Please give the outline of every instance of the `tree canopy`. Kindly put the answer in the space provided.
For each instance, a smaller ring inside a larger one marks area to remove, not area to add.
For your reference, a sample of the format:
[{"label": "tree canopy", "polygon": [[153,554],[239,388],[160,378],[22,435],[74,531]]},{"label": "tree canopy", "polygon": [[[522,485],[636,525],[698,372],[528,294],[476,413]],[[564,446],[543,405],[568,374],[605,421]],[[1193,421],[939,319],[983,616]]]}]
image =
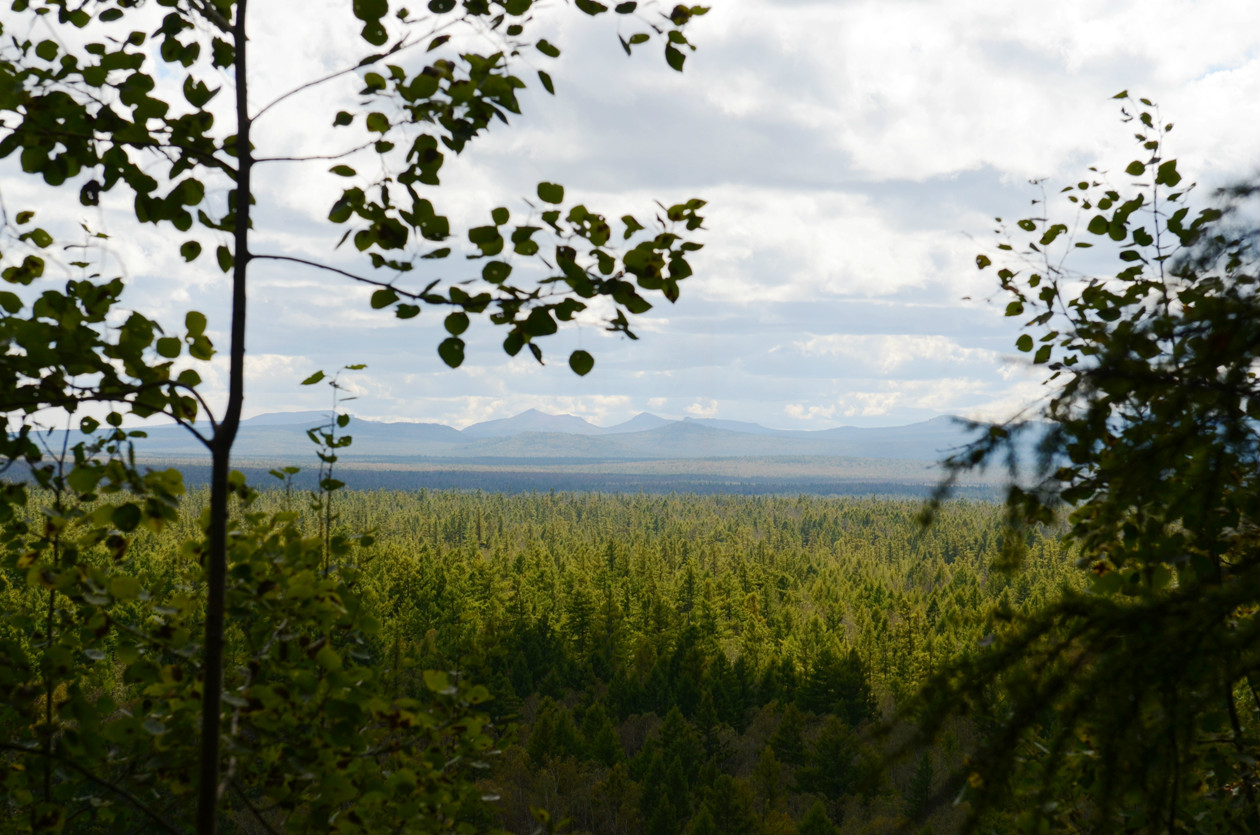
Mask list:
[{"label": "tree canopy", "polygon": [[[74,190],[85,207],[116,193],[130,195],[135,222],[162,228],[187,263],[210,255],[231,281],[227,402],[215,409],[201,396],[199,365],[214,356],[205,315],[190,310],[180,329],[121,307],[125,281],[107,273],[91,228],[62,285],[53,286],[55,234],[35,222],[41,207],[5,207],[0,379],[5,421],[0,450],[12,476],[0,493],[7,561],[46,589],[48,613],[33,644],[10,646],[3,663],[5,692],[19,706],[41,692],[45,716],[30,740],[9,746],[44,762],[44,783],[17,794],[33,829],[58,829],[65,819],[52,784],[53,763],[80,773],[104,795],[143,811],[155,784],[197,793],[196,831],[215,832],[225,792],[262,787],[272,801],[307,810],[291,827],[326,829],[347,793],[399,792],[403,784],[429,787],[414,806],[365,805],[359,820],[337,819],[342,830],[380,831],[385,808],[426,829],[453,826],[466,785],[446,769],[451,746],[481,744],[468,693],[435,677],[424,705],[377,699],[368,670],[350,652],[364,624],[353,606],[353,541],[309,541],[288,514],[249,513],[253,493],[229,465],[244,401],[249,266],[267,260],[326,270],[373,288],[370,306],[409,320],[429,306],[447,311],[438,356],[450,367],[461,365],[470,317],[481,315],[505,331],[504,351],[544,359],[540,342],[594,304],[608,329],[632,337],[631,317],[649,310],[654,293],[675,301],[702,223],[700,199],[664,206],[654,219],[622,216],[617,230],[603,214],[566,200],[563,185],[540,181],[525,216],[493,207],[486,223],[458,232],[440,207],[443,162],[521,112],[517,94],[531,82],[554,94],[552,77],[542,68],[525,80],[522,67],[559,58],[561,48],[538,35],[540,8],[531,0],[431,0],[420,13],[383,0],[354,0],[361,57],[261,104],[254,100],[247,0],[160,0],[156,15],[133,0],[12,0],[0,56],[0,152],[53,189]],[[174,524],[183,487],[178,471],[141,472],[130,449],[142,432],[122,429],[124,415],[145,418],[159,413],[182,424],[205,444],[213,459],[210,504],[200,532],[191,533],[184,554],[205,573],[188,578],[188,595],[134,621],[120,613],[148,594],[128,571],[125,554],[138,532]],[[361,258],[361,270],[260,246],[253,174],[259,165],[328,165],[347,184],[327,211],[329,222]],[[350,77],[360,84],[357,107],[327,112],[330,152],[301,158],[256,146],[254,128],[278,102]],[[628,54],[657,39],[669,66],[680,71],[691,46],[685,28],[705,7],[576,1],[577,13],[625,20],[621,46]],[[94,659],[117,641],[126,645],[122,673],[151,683],[131,725],[117,726],[119,707],[76,689],[82,658]],[[431,769],[400,778],[386,757],[343,768],[344,757],[429,744]],[[304,721],[340,724],[294,762],[281,762],[279,753]],[[231,623],[250,624],[246,655],[225,660],[225,637]],[[53,492],[55,500],[30,517],[27,482]],[[294,708],[295,694],[318,694],[325,709],[315,716]],[[524,259],[541,265],[542,280],[520,281],[515,267]],[[581,349],[568,357],[573,372],[587,374],[595,360]],[[445,279],[415,278],[434,261],[448,265]],[[121,782],[104,774],[122,761],[133,771]],[[374,158],[369,175],[350,165],[365,153]],[[76,731],[53,720],[62,710],[76,715]],[[105,404],[104,418],[80,413],[87,403]],[[49,425],[66,427],[60,443],[42,432]],[[181,831],[184,826],[154,814],[154,824]],[[230,520],[232,495],[245,515]]]},{"label": "tree canopy", "polygon": [[[1260,823],[1256,772],[1260,620],[1257,479],[1260,468],[1260,397],[1255,372],[1260,356],[1260,265],[1257,230],[1237,201],[1256,192],[1252,184],[1222,191],[1217,206],[1192,208],[1192,189],[1167,151],[1168,124],[1151,101],[1122,95],[1124,121],[1135,126],[1140,155],[1117,173],[1090,168],[1086,178],[1059,191],[1068,211],[1063,219],[1043,197],[1042,214],[1016,221],[1018,243],[1001,228],[997,254],[977,257],[980,269],[995,267],[1009,316],[1024,318],[1016,346],[1047,372],[1047,397],[1034,418],[1048,421],[1032,483],[1011,487],[1008,558],[1018,561],[1024,525],[1048,522],[1062,508],[1089,584],[1030,614],[1014,615],[987,651],[942,673],[926,727],[960,708],[987,717],[995,731],[953,785],[966,786],[981,812],[1009,791],[1021,798],[1028,831],[1253,832]],[[1011,447],[1014,436],[1046,426],[1034,420],[991,426],[975,444],[951,460],[958,471],[989,461]],[[1114,257],[1116,272],[1074,270],[1080,260],[1099,268]],[[1066,785],[1088,788],[1070,802]]]}]

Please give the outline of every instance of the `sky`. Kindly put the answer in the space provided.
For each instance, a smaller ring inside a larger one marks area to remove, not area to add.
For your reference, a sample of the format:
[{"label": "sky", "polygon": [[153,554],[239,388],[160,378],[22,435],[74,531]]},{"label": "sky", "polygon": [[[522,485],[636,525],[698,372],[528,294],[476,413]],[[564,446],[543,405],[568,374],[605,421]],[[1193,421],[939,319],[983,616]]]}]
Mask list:
[{"label": "sky", "polygon": [[[703,242],[677,304],[662,300],[636,323],[638,342],[610,335],[591,322],[544,341],[548,364],[504,356],[495,327],[473,321],[464,367],[450,371],[436,355],[442,316],[431,311],[405,323],[368,307],[368,290],[331,275],[271,262],[255,262],[251,276],[246,415],[325,407],[329,390],[298,385],[312,371],[365,363],[341,378],[359,417],[466,425],[535,408],[611,425],[644,410],[667,417],[719,417],[795,429],[906,424],[948,413],[1000,420],[1035,402],[1045,388],[1013,347],[1017,325],[1003,316],[992,272],[977,272],[974,256],[993,247],[994,216],[1021,217],[1040,194],[1028,180],[1044,177],[1050,192],[1083,178],[1089,165],[1119,173],[1137,151],[1113,94],[1125,89],[1159,103],[1161,119],[1176,123],[1167,150],[1202,191],[1260,171],[1260,5],[1252,0],[1151,0],[1027,3],[962,0],[719,0],[687,30],[694,45],[682,75],[667,68],[655,41],[627,59],[616,38],[643,28],[609,16],[593,20],[554,0],[540,14],[540,29],[564,51],[558,62],[536,55],[521,60],[522,76],[544,68],[555,78],[555,97],[533,89],[521,96],[523,115],[496,129],[445,168],[438,205],[458,228],[482,222],[495,205],[522,212],[538,181],[563,182],[572,196],[611,217],[696,197],[708,200]],[[171,232],[128,224],[127,200],[108,194],[95,214],[28,181],[9,159],[0,166],[0,188],[7,207],[32,206],[66,226],[84,220],[111,233],[108,260],[130,280],[128,304],[176,324],[188,308],[206,311],[217,343],[225,347],[229,282],[208,259],[186,266]],[[358,42],[345,0],[270,0],[251,7],[254,108],[301,82],[354,62]],[[273,164],[259,168],[256,249],[352,264],[334,245],[344,230],[325,220],[340,184],[323,163]],[[345,78],[285,101],[257,123],[256,145],[264,156],[328,152],[330,115],[353,100],[357,85]],[[579,379],[564,360],[578,346],[596,356],[595,371]],[[202,370],[210,401],[223,398],[225,364]],[[479,265],[450,262],[452,274]]]}]

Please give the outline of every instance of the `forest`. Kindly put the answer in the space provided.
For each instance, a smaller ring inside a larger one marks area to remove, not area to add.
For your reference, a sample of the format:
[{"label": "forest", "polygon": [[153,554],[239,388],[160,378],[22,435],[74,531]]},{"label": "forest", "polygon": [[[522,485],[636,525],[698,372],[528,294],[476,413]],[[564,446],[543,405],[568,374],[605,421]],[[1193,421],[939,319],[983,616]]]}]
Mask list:
[{"label": "forest", "polygon": [[[535,831],[540,810],[556,831],[623,834],[956,831],[965,812],[936,796],[982,726],[970,720],[954,722],[937,742],[891,756],[912,729],[904,710],[933,672],[981,642],[1003,610],[1032,610],[1079,578],[1056,527],[1027,533],[1028,569],[1015,575],[994,570],[1004,521],[997,503],[950,503],[930,528],[920,525],[921,500],[573,493],[501,493],[421,490],[337,492],[331,536],[354,529],[373,533],[327,570],[347,579],[339,601],[360,623],[326,645],[374,674],[375,697],[423,697],[437,670],[456,687],[476,687],[484,768],[468,772],[480,798],[461,811],[469,824],[519,833]],[[71,691],[93,700],[112,780],[128,781],[138,764],[122,754],[128,735],[172,737],[179,712],[152,703],[155,693],[195,675],[196,662],[168,646],[162,653],[120,640],[97,646],[80,644],[90,608],[7,569],[2,589],[6,735],[14,745],[76,730],[58,700]],[[198,583],[196,566],[181,558],[179,544],[192,534],[193,512],[153,532],[139,532],[120,556],[103,545],[81,561],[124,564],[147,593],[131,600],[117,583],[102,591],[114,628],[141,631]],[[66,832],[145,831],[152,822],[114,797],[81,797],[82,784],[46,761],[5,779],[10,801],[21,808],[42,790],[65,811]],[[229,798],[225,832],[286,831],[303,810],[252,796],[254,775],[244,774],[241,796]],[[321,540],[321,515],[305,494],[271,490],[254,497],[250,514],[293,513],[298,535]],[[180,792],[149,785],[144,801],[156,816],[179,818]],[[229,629],[228,657],[239,663],[259,649],[239,622]],[[329,711],[337,701],[329,690],[312,687],[313,710]],[[298,725],[279,733],[274,742],[285,750],[311,729]],[[47,656],[75,648],[54,684]],[[322,679],[335,665],[306,643]],[[178,763],[183,739],[160,745]],[[189,496],[190,509],[207,502],[203,489]],[[53,707],[50,729],[38,714]],[[252,681],[250,701],[264,698]],[[144,675],[141,658],[158,667]]]},{"label": "forest", "polygon": [[[301,64],[306,5],[225,0],[12,0],[0,27],[0,158],[22,181],[0,213],[0,832],[321,834],[559,832],[641,835],[889,833],[1251,833],[1260,831],[1260,257],[1254,176],[1201,199],[1166,143],[1173,126],[1148,97],[1115,95],[1135,158],[1048,185],[1011,220],[994,219],[995,244],[973,257],[1003,307],[1020,368],[1044,384],[1024,410],[1001,422],[976,422],[922,499],[801,495],[775,476],[743,485],[751,495],[704,495],[711,482],[562,473],[568,491],[350,490],[345,378],[359,363],[294,376],[333,389],[329,424],[309,430],[318,464],[246,475],[236,468],[248,377],[302,339],[357,346],[371,314],[420,333],[431,365],[457,369],[484,343],[516,360],[483,371],[496,384],[558,357],[579,378],[595,369],[582,326],[628,341],[652,330],[708,258],[704,198],[620,199],[669,179],[635,179],[634,142],[590,141],[590,167],[617,176],[567,189],[531,164],[536,149],[577,156],[562,131],[537,131],[500,154],[521,170],[471,189],[457,159],[557,93],[561,36],[571,21],[600,26],[616,59],[655,50],[669,72],[682,72],[709,7],[632,1],[429,0],[419,12],[385,0],[343,2],[336,48]],[[144,424],[154,417],[179,425],[209,458],[209,476],[144,462]],[[752,310],[789,282],[790,258],[743,251],[718,256],[762,265],[772,281],[738,299]],[[803,250],[834,236],[805,228],[786,206],[754,220]],[[675,115],[620,114],[653,129],[693,106],[660,77],[649,93]],[[787,330],[819,300],[821,270],[804,267]],[[314,294],[331,302],[297,328],[264,319]],[[904,182],[928,185],[989,167],[983,152],[956,168]],[[957,491],[988,466],[1004,502]],[[905,162],[939,146],[946,126],[927,122]],[[311,236],[288,237],[309,180]],[[787,146],[775,133],[762,154],[738,167],[759,172]],[[866,274],[884,277],[888,250],[872,235]],[[631,82],[619,78],[578,102],[584,112]],[[979,109],[1007,113],[1001,94],[966,93]],[[246,341],[248,314],[279,342]],[[523,476],[512,471],[491,486],[519,490]],[[1038,135],[1059,117],[1034,109]],[[287,120],[312,142],[294,149]],[[708,296],[706,314],[734,300]]]}]

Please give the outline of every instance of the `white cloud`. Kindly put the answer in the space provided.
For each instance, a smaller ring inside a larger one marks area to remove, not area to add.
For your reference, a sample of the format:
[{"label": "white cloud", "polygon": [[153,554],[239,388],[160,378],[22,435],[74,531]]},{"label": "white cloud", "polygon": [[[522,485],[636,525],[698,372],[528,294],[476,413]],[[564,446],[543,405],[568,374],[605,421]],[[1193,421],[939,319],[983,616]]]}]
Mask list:
[{"label": "white cloud", "polygon": [[[1133,155],[1131,134],[1110,96],[1122,88],[1154,98],[1177,127],[1168,140],[1185,176],[1209,185],[1260,169],[1254,134],[1260,123],[1260,5],[1250,0],[1133,0],[1006,4],[975,0],[723,1],[695,23],[696,51],[681,76],[665,66],[655,42],[627,61],[616,42],[617,22],[585,19],[566,4],[552,4],[542,25],[565,52],[558,63],[536,56],[519,59],[523,79],[544,66],[556,78],[557,97],[525,92],[524,115],[448,161],[435,200],[459,230],[500,204],[521,212],[539,179],[564,182],[569,196],[611,216],[656,214],[653,199],[707,198],[707,223],[680,301],[635,322],[639,343],[610,337],[593,322],[608,306],[595,305],[580,329],[543,341],[549,365],[501,355],[502,333],[480,321],[469,330],[466,367],[447,371],[433,350],[443,336],[440,311],[406,323],[369,307],[370,288],[296,266],[256,261],[251,276],[247,413],[322,406],[326,395],[296,385],[313,368],[366,360],[371,368],[354,378],[359,414],[466,424],[536,408],[614,423],[642,410],[773,422],[772,415],[810,429],[846,419],[903,423],[939,412],[1000,416],[1043,394],[1034,370],[1009,358],[1012,325],[958,301],[992,295],[991,274],[975,271],[973,255],[988,242],[991,217],[1027,210],[1029,175],[1076,179],[1086,164],[1119,170]],[[131,200],[121,193],[104,195],[100,209],[79,207],[70,188],[51,192],[20,173],[13,158],[0,162],[4,202],[10,213],[31,206],[58,236],[74,241],[81,218],[112,235],[100,255],[107,274],[119,263],[132,284],[124,301],[176,329],[188,308],[205,311],[218,347],[226,346],[227,280],[213,263],[214,234],[199,235],[208,252],[190,266],[176,252],[185,235],[130,223]],[[251,7],[254,109],[309,79],[356,63],[357,26],[342,0],[276,0]],[[328,207],[346,181],[326,173],[330,162],[259,166],[256,249],[363,267],[352,247],[332,248],[344,229],[326,223]],[[332,114],[357,102],[358,83],[348,75],[288,100],[259,121],[254,139],[262,154],[287,156],[327,152],[354,132],[329,133]],[[581,380],[568,372],[563,357],[579,346],[596,354],[596,369]],[[425,269],[448,280],[463,280],[479,267],[457,256]],[[222,357],[202,371],[210,399],[222,397]],[[220,129],[229,129],[230,79],[216,73],[225,89],[214,102]],[[161,82],[177,103],[182,75],[170,71]],[[379,164],[365,156],[352,162],[367,175]],[[432,59],[419,50],[400,59],[407,65]],[[542,275],[517,258],[517,277]]]},{"label": "white cloud", "polygon": [[819,420],[829,420],[835,417],[837,412],[837,407],[833,405],[829,406],[810,406],[795,403],[784,405],[783,412],[795,420],[811,422]]},{"label": "white cloud", "polygon": [[993,361],[996,357],[995,352],[983,349],[965,348],[952,339],[940,335],[882,334],[868,335],[830,334],[811,336],[805,340],[794,342],[796,349],[805,357],[828,357],[856,361],[882,375],[892,374],[915,360],[931,360],[935,362],[958,363],[981,361]]},{"label": "white cloud", "polygon": [[706,401],[697,400],[686,407],[685,410],[686,414],[698,418],[713,418],[718,416],[718,405],[717,401],[711,399]]}]

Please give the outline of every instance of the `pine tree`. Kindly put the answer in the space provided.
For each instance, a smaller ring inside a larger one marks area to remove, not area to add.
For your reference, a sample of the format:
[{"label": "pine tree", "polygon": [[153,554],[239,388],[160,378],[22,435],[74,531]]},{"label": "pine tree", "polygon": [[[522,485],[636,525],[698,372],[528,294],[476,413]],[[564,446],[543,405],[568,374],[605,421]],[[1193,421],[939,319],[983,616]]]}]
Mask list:
[{"label": "pine tree", "polygon": [[706,803],[702,803],[698,810],[689,823],[685,835],[723,835],[718,829],[713,815]]},{"label": "pine tree", "polygon": [[581,733],[586,755],[606,766],[611,767],[624,758],[624,752],[620,738],[607,713],[601,700],[597,700],[587,709],[583,719]]},{"label": "pine tree", "polygon": [[753,793],[746,781],[724,774],[715,780],[708,794],[707,802],[712,810],[717,830],[725,835],[759,835],[761,830],[760,823],[755,813]]},{"label": "pine tree", "polygon": [[810,808],[801,820],[797,830],[797,835],[840,835],[840,830],[827,814],[826,809],[822,801],[818,799]]},{"label": "pine tree", "polygon": [[777,757],[783,763],[794,766],[800,765],[805,759],[805,745],[803,737],[804,727],[804,718],[795,703],[789,702],[783,710],[780,721],[770,741],[770,746]]},{"label": "pine tree", "polygon": [[917,765],[913,776],[906,792],[907,811],[911,817],[917,819],[924,815],[928,810],[932,795],[932,789],[934,778],[934,769],[930,752],[924,752]]}]

